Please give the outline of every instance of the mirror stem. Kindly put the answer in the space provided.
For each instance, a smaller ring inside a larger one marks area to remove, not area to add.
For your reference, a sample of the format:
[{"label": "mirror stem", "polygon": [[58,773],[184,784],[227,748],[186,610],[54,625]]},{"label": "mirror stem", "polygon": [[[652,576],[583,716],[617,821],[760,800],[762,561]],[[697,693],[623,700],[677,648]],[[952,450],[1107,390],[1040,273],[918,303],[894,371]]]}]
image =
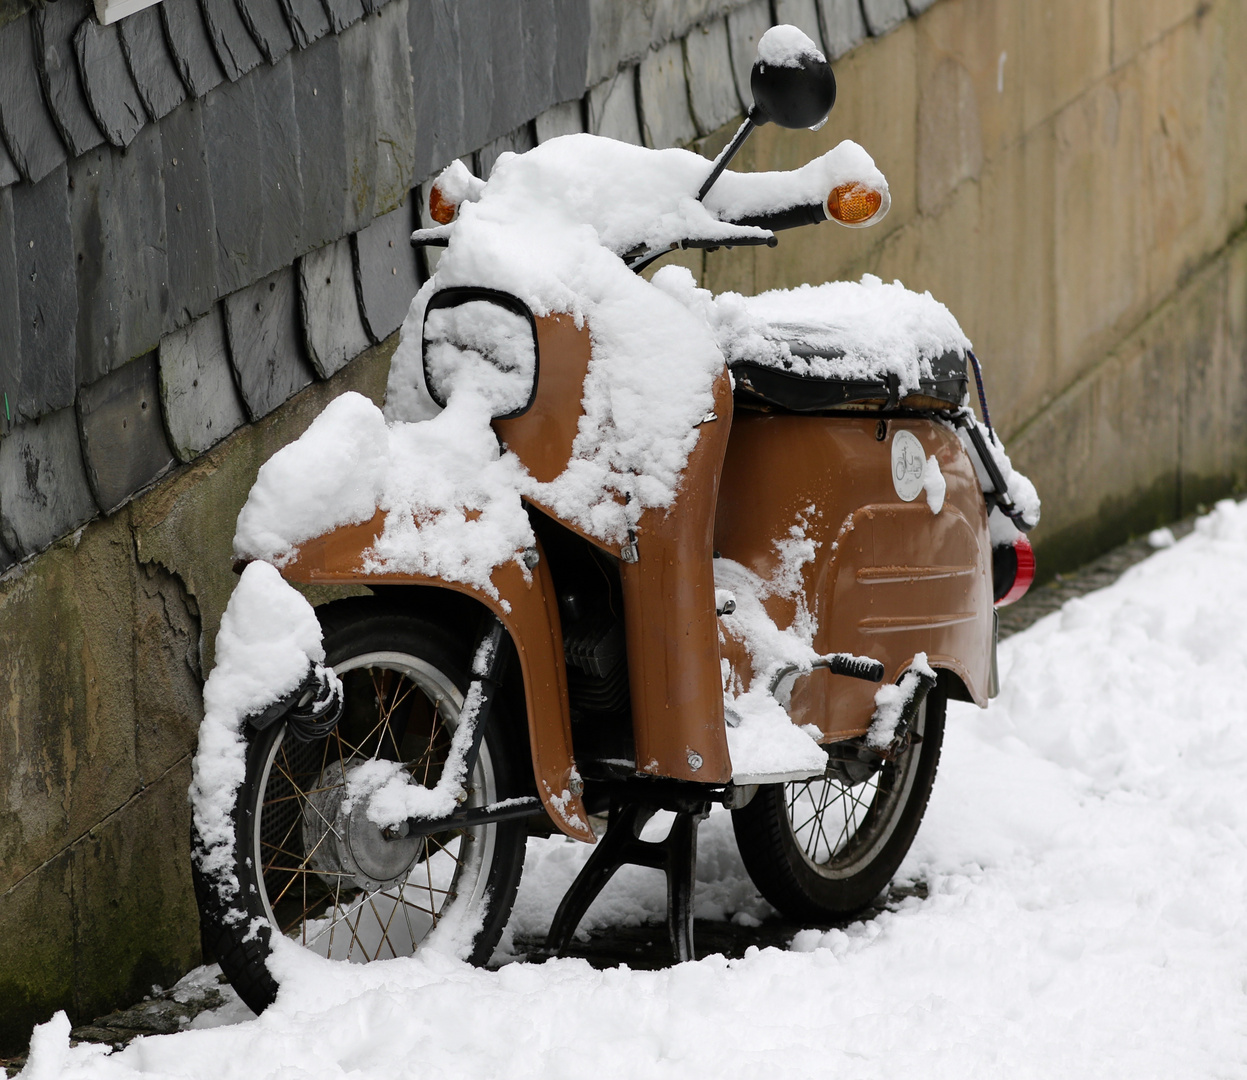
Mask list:
[{"label": "mirror stem", "polygon": [[697,197],[698,201],[702,201],[757,125],[754,119],[755,106],[754,106],[730,142],[715,160],[710,173],[698,193]]}]

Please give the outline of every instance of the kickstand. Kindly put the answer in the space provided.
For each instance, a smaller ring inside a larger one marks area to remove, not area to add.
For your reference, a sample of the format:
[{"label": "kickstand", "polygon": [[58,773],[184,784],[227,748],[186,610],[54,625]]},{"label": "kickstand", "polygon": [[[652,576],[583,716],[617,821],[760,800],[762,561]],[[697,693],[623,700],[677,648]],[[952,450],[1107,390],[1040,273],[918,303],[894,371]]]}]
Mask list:
[{"label": "kickstand", "polygon": [[678,811],[667,837],[660,841],[644,841],[638,838],[643,825],[662,807],[644,801],[624,804],[612,803],[607,830],[559,905],[547,938],[547,949],[562,955],[572,941],[576,928],[594,900],[621,865],[634,864],[664,871],[667,879],[667,919],[670,940],[676,963],[694,959],[693,934],[693,895],[696,872],[696,841],[698,825],[709,813],[709,803],[699,804]]}]

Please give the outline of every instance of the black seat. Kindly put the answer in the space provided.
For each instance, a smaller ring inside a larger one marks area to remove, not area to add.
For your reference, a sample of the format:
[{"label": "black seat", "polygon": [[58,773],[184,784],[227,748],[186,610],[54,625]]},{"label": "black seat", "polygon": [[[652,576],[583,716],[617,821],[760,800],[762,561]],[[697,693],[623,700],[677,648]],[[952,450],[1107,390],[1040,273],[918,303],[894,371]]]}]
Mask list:
[{"label": "black seat", "polygon": [[[902,388],[896,373],[888,373],[876,379],[802,374],[790,369],[745,360],[729,363],[735,382],[735,400],[741,406],[804,413],[842,410],[879,411],[900,409],[937,410],[959,407],[965,400],[968,387],[966,356],[962,352],[950,351],[930,361],[931,377],[920,377],[918,388]],[[816,357],[834,361],[837,355],[825,349],[815,351],[807,346],[790,343],[790,353],[797,358]]]}]

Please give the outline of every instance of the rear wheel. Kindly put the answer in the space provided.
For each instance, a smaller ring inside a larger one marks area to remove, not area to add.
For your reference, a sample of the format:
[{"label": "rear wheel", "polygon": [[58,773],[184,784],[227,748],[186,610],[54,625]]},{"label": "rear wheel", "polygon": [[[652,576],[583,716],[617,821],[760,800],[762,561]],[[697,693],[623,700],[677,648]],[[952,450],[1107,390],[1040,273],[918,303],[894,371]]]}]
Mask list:
[{"label": "rear wheel", "polygon": [[[513,821],[436,834],[388,839],[366,816],[367,801],[346,799],[346,786],[355,768],[374,759],[401,762],[416,782],[432,788],[440,777],[468,685],[462,654],[436,626],[414,617],[378,613],[356,603],[324,609],[326,659],[344,683],[344,712],[329,736],[303,743],[282,723],[249,738],[245,779],[235,804],[236,869],[247,918],[233,922],[209,888],[199,888],[205,939],[233,986],[256,1012],[272,1002],[278,988],[265,963],[272,928],[328,959],[359,962],[409,955],[434,935],[473,964],[488,961],[509,917],[523,866],[525,823]],[[481,805],[523,794],[512,771],[498,711],[494,711],[469,785],[468,806]],[[265,933],[251,935],[249,926],[258,915]]]},{"label": "rear wheel", "polygon": [[927,804],[942,744],[947,694],[939,686],[927,694],[912,727],[917,739],[867,779],[852,785],[830,777],[762,787],[746,807],[733,811],[733,824],[742,858],[756,887],[787,919],[829,922],[854,913],[869,905],[888,884],[912,844]]}]

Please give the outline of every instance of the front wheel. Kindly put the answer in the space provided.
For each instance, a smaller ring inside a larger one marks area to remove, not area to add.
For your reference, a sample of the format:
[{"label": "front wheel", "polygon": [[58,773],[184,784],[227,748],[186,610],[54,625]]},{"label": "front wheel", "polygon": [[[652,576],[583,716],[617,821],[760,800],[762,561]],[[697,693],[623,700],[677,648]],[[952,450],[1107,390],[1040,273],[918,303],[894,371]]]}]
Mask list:
[{"label": "front wheel", "polygon": [[869,905],[888,884],[912,844],[927,804],[941,749],[947,697],[941,685],[929,691],[913,724],[914,742],[868,779],[852,785],[830,778],[763,786],[747,806],[732,812],[734,829],[744,864],[760,893],[789,920],[828,922],[850,915]]},{"label": "front wheel", "polygon": [[[274,930],[328,959],[361,962],[410,955],[435,933],[454,951],[477,965],[488,961],[510,915],[522,869],[526,831],[523,821],[504,822],[426,836],[388,839],[367,818],[365,801],[354,807],[345,796],[352,770],[373,759],[401,762],[416,782],[432,788],[441,774],[468,686],[465,645],[452,643],[437,626],[415,617],[385,613],[362,603],[348,602],[321,610],[327,661],[344,684],[344,715],[329,736],[301,743],[283,722],[249,737],[245,778],[235,802],[235,866],[245,918],[223,908],[210,886],[197,880],[205,942],[244,1001],[257,1013],[273,1001],[278,987],[267,967],[268,937]],[[495,709],[468,787],[468,805],[475,807],[522,794]],[[258,916],[264,933],[250,931]]]}]

